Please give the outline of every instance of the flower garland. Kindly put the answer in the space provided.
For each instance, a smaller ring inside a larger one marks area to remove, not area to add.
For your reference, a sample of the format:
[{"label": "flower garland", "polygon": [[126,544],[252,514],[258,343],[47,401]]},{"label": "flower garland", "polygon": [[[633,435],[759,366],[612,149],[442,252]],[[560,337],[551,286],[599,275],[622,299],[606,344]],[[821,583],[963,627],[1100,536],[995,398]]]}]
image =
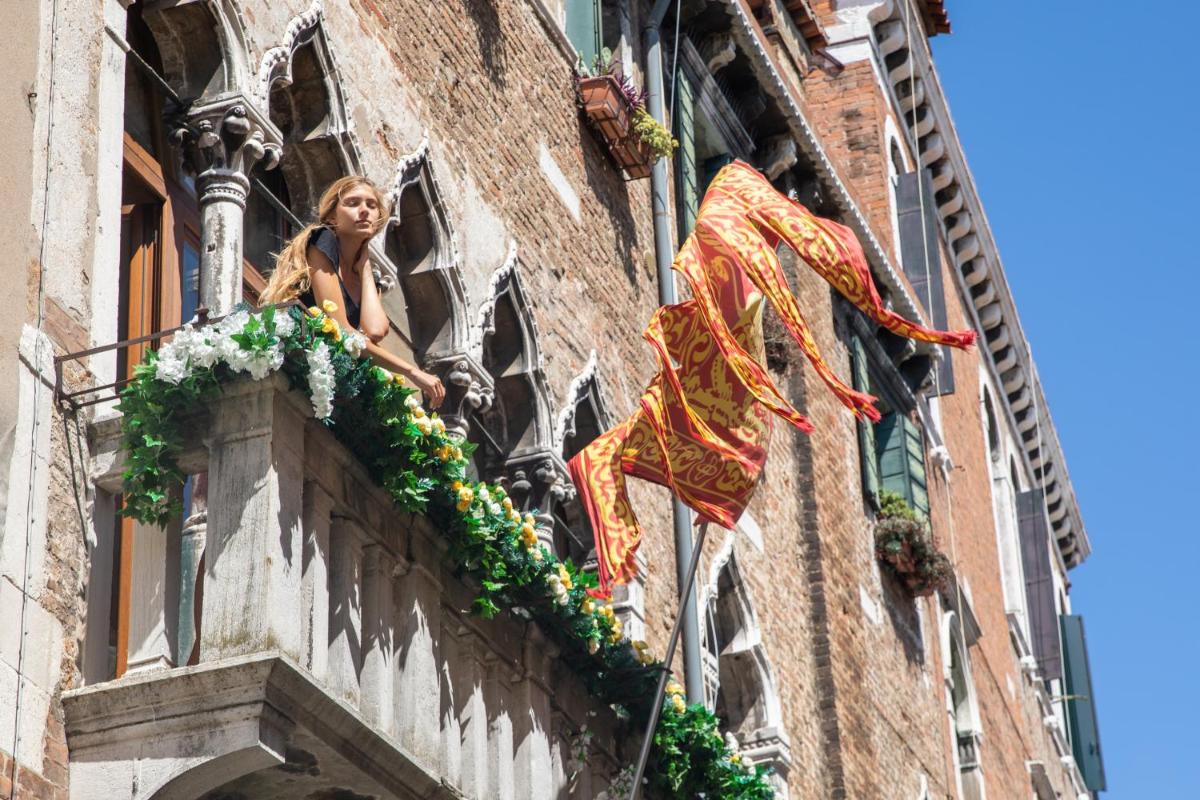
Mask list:
[{"label": "flower garland", "polygon": [[[337,308],[330,302],[323,308],[250,311],[242,308],[212,326],[185,326],[157,351],[149,350],[121,395],[122,428],[127,465],[124,475],[124,514],[160,527],[181,512],[178,489],[185,477],[178,465],[186,422],[219,392],[220,386],[243,372],[258,380],[282,368],[294,388],[307,391],[315,413],[357,457],[402,510],[426,514],[446,536],[457,572],[479,586],[472,611],[488,619],[505,610],[538,623],[599,700],[614,705],[635,725],[646,722],[662,664],[650,654],[644,642],[629,642],[611,604],[598,602],[587,591],[597,580],[568,561],[560,561],[538,539],[534,515],[520,512],[502,488],[467,479],[467,464],[475,446],[448,435],[444,421],[421,406],[419,393],[397,376],[360,358],[366,342],[359,334],[343,332],[331,315]],[[716,718],[700,705],[687,706],[678,683],[671,682],[656,731],[647,787],[659,796],[701,796],[758,800],[774,796],[762,769],[741,758],[720,736]]]}]

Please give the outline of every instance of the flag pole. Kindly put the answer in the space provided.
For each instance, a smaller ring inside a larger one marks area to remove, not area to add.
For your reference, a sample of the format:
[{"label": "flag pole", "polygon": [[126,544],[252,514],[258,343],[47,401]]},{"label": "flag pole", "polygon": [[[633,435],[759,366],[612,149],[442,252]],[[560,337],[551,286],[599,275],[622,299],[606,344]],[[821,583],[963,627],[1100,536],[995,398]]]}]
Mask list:
[{"label": "flag pole", "polygon": [[[658,683],[634,775],[629,800],[636,800],[640,795],[644,774],[665,695],[666,684],[671,674],[671,666],[685,618],[685,600],[690,598],[694,602],[693,589],[700,559],[709,526],[709,522],[703,522],[700,527],[690,561],[684,584],[680,592],[680,607],[669,639],[662,669]],[[700,698],[693,698],[693,702],[700,702]]]}]

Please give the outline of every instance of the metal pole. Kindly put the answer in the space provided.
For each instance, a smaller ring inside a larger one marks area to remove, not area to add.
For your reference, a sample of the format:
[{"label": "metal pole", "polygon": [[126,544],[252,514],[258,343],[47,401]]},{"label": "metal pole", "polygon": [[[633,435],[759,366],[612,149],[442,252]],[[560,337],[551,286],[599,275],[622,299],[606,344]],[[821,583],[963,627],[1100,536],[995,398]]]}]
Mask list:
[{"label": "metal pole", "polygon": [[[677,302],[674,273],[671,267],[674,254],[668,206],[667,160],[659,158],[653,166],[651,177],[653,224],[660,305],[671,305]],[[665,127],[666,119],[663,97],[663,69],[659,26],[670,4],[670,0],[660,0],[652,11],[644,36],[647,65],[647,111]],[[695,595],[690,591],[681,597],[685,685],[689,702],[703,702],[703,676],[701,667],[700,636]],[[691,510],[674,496],[672,502],[676,558],[677,586],[688,584],[688,567],[693,551]]]},{"label": "metal pole", "polygon": [[[633,779],[630,800],[638,800],[657,723],[665,696],[665,687],[671,672],[670,668],[685,617],[681,612],[677,617],[670,636],[664,662],[665,666],[660,676],[657,687]],[[694,583],[703,546],[709,525],[706,521],[701,527],[695,547],[691,554],[685,581],[683,581],[680,595],[682,612],[683,598],[689,597],[694,601]]]}]

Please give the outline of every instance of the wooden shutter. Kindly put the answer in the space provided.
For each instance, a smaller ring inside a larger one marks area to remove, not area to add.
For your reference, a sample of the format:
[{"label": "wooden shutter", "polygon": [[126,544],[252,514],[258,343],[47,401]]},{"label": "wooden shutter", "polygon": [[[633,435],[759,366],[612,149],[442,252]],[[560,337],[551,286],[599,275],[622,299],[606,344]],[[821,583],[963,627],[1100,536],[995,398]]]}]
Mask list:
[{"label": "wooden shutter", "polygon": [[[896,201],[900,243],[899,247],[902,266],[922,305],[929,315],[934,328],[945,330],[948,325],[943,278],[941,269],[936,204],[928,170],[922,170],[897,176]],[[951,394],[954,390],[954,380],[950,350],[943,347],[943,358],[938,367],[936,390],[938,395]]]},{"label": "wooden shutter", "polygon": [[596,59],[601,50],[601,15],[600,0],[566,0],[566,34],[578,53],[582,65],[588,70],[593,70],[596,66]]},{"label": "wooden shutter", "polygon": [[925,465],[923,436],[920,427],[905,415],[894,412],[885,416],[876,427],[876,437],[879,454],[879,474],[881,487],[902,495],[910,506],[929,518],[929,501]]},{"label": "wooden shutter", "polygon": [[[868,420],[858,419],[857,426],[860,454],[860,469],[864,495],[872,508],[877,510],[879,506],[879,471],[877,458],[875,425]],[[869,374],[865,349],[860,339],[856,335],[852,342],[852,376],[853,388],[858,391],[869,392]]]},{"label": "wooden shutter", "polygon": [[678,229],[678,236],[680,245],[689,236],[694,226],[698,211],[702,189],[698,172],[696,145],[696,116],[695,89],[681,67],[676,73],[676,92],[674,118],[674,134],[679,142],[679,147],[676,152],[676,178]]},{"label": "wooden shutter", "polygon": [[1074,756],[1087,788],[1093,792],[1107,790],[1100,744],[1092,683],[1082,615],[1061,615],[1061,627],[1068,717],[1070,728],[1070,735]]},{"label": "wooden shutter", "polygon": [[1043,678],[1049,680],[1062,677],[1062,671],[1058,616],[1056,610],[1048,528],[1042,489],[1033,489],[1017,495],[1018,521],[1029,618],[1030,643]]}]

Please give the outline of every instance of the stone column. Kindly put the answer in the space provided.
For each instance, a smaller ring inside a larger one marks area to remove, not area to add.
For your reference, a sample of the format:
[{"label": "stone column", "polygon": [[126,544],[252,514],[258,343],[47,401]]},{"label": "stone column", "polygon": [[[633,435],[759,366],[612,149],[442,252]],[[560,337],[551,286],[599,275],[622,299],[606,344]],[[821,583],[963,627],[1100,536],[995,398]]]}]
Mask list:
[{"label": "stone column", "polygon": [[[397,576],[395,621],[396,627],[396,653],[395,688],[397,737],[403,747],[429,765],[441,766],[440,717],[440,686],[435,633],[441,630],[441,584],[425,565],[439,563],[441,553],[430,552],[422,553],[410,562],[402,562],[396,571]],[[423,540],[419,537],[412,542],[418,548]]]},{"label": "stone column", "polygon": [[515,792],[518,797],[553,797],[553,789],[550,741],[551,719],[549,674],[559,650],[544,635],[536,625],[529,624],[523,646],[523,676],[516,693],[518,698],[514,733],[517,740],[514,770]]},{"label": "stone column", "polygon": [[488,797],[489,782],[488,765],[488,710],[485,695],[485,681],[486,663],[489,651],[485,642],[467,628],[461,628],[459,632],[459,648],[461,657],[456,671],[461,677],[460,691],[467,695],[462,704],[462,711],[459,717],[460,753],[460,785],[463,793],[469,797]]},{"label": "stone column", "polygon": [[262,381],[243,380],[230,385],[212,409],[209,473],[209,494],[204,577],[204,598],[200,639],[202,661],[278,649],[300,663],[302,659],[301,624],[297,611],[301,598],[303,451],[306,418],[312,413],[303,397],[287,390],[287,381],[281,374]]},{"label": "stone column", "polygon": [[513,723],[514,703],[512,684],[521,676],[508,664],[489,652],[487,657],[486,674],[484,689],[488,723],[487,746],[487,764],[490,790],[486,796],[495,800],[515,800],[514,775],[514,727]]},{"label": "stone column", "polygon": [[361,697],[359,677],[362,666],[363,642],[362,576],[363,570],[363,536],[357,524],[347,518],[334,516],[330,533],[330,614],[327,682],[333,694],[357,707]]},{"label": "stone column", "polygon": [[365,717],[384,733],[391,733],[394,722],[394,659],[393,574],[395,559],[381,544],[371,544],[364,550],[363,577],[363,629],[361,690],[362,694],[360,706]]},{"label": "stone column", "polygon": [[180,551],[180,581],[178,623],[178,664],[182,666],[190,663],[192,654],[197,644],[202,605],[202,584],[200,573],[207,532],[207,473],[201,473],[192,478],[190,513],[183,523]]},{"label": "stone column", "polygon": [[281,135],[266,115],[241,95],[229,95],[194,106],[180,127],[173,132],[173,139],[183,147],[187,166],[195,173],[201,217],[200,303],[213,316],[225,314],[242,299],[242,260],[243,216],[250,185],[248,175],[261,159],[269,170],[279,162]]},{"label": "stone column", "polygon": [[319,681],[326,677],[328,669],[330,603],[330,583],[329,574],[331,513],[334,500],[315,481],[308,481],[304,487],[302,582],[301,628],[305,654],[304,664]]}]

